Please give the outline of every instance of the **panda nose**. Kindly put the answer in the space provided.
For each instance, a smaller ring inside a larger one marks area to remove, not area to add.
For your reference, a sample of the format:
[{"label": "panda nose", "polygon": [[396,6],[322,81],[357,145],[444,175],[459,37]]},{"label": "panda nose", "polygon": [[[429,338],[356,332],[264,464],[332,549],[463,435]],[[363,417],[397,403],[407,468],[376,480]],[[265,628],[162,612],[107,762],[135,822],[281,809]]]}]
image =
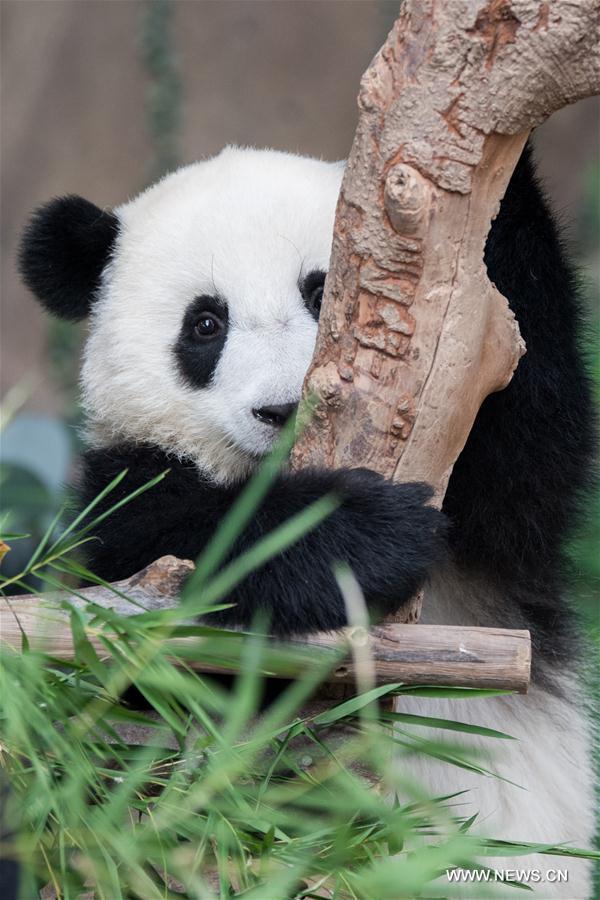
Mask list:
[{"label": "panda nose", "polygon": [[252,412],[255,418],[261,422],[276,427],[282,427],[297,410],[298,403],[289,403],[287,404],[271,405],[253,409]]}]

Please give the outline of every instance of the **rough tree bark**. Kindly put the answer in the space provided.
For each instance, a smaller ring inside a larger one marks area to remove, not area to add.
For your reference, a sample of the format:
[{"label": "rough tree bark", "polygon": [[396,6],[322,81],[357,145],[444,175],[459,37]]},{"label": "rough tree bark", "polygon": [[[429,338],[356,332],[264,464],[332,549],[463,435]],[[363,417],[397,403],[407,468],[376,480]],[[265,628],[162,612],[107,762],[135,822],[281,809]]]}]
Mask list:
[{"label": "rough tree bark", "polygon": [[[452,467],[465,442],[484,397],[508,385],[524,347],[508,304],[488,279],[482,256],[489,228],[530,130],[558,108],[600,91],[599,6],[595,0],[451,0],[405,0],[391,33],[363,77],[359,97],[359,121],[338,204],[333,247],[314,358],[305,383],[305,394],[317,399],[316,406],[293,452],[293,466],[367,466],[394,480],[430,482],[440,504]],[[406,621],[417,617],[418,602],[402,611]]]}]

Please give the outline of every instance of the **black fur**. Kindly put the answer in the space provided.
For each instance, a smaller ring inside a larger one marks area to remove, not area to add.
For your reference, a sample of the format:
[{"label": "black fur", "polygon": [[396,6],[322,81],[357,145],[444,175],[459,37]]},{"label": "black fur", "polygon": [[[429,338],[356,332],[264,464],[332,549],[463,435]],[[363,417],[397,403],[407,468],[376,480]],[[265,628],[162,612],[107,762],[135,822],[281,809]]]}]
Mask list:
[{"label": "black fur", "polygon": [[582,322],[575,281],[554,222],[535,177],[529,147],[519,161],[487,241],[485,258],[490,278],[510,302],[528,349],[507,389],[485,399],[467,443],[453,470],[443,507],[451,522],[450,543],[458,563],[492,580],[507,601],[496,612],[495,625],[531,627],[534,648],[552,661],[566,660],[573,652],[572,614],[565,609],[564,544],[576,521],[583,490],[589,486],[594,443],[594,424],[591,391],[577,344]]},{"label": "black fur", "polygon": [[[393,485],[371,471],[358,469],[326,472],[309,471],[280,476],[230,554],[233,558],[313,501],[331,492],[341,497],[341,504],[331,516],[287,551],[246,578],[228,598],[236,607],[210,616],[213,623],[250,625],[258,609],[266,610],[274,634],[307,633],[346,625],[345,606],[330,566],[337,561],[349,563],[363,590],[366,600],[375,617],[391,612],[414,594],[435,561],[443,555],[444,516],[426,504],[432,492],[420,484]],[[237,496],[241,488],[219,488],[201,479],[195,467],[172,459],[155,448],[123,447],[105,451],[91,451],[86,456],[82,500],[87,504],[119,471],[130,470],[118,487],[103,503],[103,509],[169,467],[170,471],[163,481],[125,506],[96,529],[98,540],[90,544],[89,566],[94,573],[110,581],[130,575],[165,553],[195,559]]]},{"label": "black fur", "polygon": [[299,281],[299,288],[306,307],[315,320],[318,320],[320,312],[326,275],[325,271],[319,270],[314,270],[310,272]]},{"label": "black fur", "polygon": [[19,267],[25,283],[49,311],[61,317],[72,320],[84,319],[89,313],[100,283],[101,274],[107,263],[118,233],[119,225],[117,217],[109,211],[103,210],[81,197],[73,195],[55,199],[41,207],[34,213],[24,232],[19,251]]},{"label": "black fur", "polygon": [[[173,349],[179,371],[184,381],[192,387],[197,389],[205,387],[210,381],[226,342],[228,319],[228,310],[225,301],[218,297],[203,295],[194,299],[187,308],[177,341]],[[206,338],[197,333],[196,326],[203,313],[211,313],[221,322],[222,328],[213,336]]]}]

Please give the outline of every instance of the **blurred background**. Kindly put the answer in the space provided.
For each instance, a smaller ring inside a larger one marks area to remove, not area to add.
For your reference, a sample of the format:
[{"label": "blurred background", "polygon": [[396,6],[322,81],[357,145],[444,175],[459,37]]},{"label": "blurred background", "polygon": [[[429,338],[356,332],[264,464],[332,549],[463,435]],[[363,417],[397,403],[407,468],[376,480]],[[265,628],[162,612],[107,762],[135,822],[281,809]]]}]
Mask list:
[{"label": "blurred background", "polygon": [[[120,204],[169,168],[215,153],[226,143],[263,145],[334,159],[347,155],[355,128],[358,80],[392,23],[399,4],[394,0],[80,0],[1,0],[2,34],[2,99],[1,110],[2,299],[0,376],[6,425],[1,442],[3,508],[14,508],[9,530],[31,532],[35,541],[61,502],[79,450],[76,382],[83,327],[54,322],[44,315],[18,280],[14,251],[30,209],[53,196],[78,192],[100,206]],[[583,273],[590,318],[590,364],[598,377],[597,303],[600,268],[600,171],[598,142],[599,104],[596,98],[565,109],[539,129],[535,137],[540,168],[555,209],[570,227],[573,251]],[[597,588],[600,581],[598,501],[591,498],[589,523],[572,550],[579,574],[578,595],[592,619],[597,611]],[[4,566],[16,571],[28,546],[18,541],[7,556]]]}]

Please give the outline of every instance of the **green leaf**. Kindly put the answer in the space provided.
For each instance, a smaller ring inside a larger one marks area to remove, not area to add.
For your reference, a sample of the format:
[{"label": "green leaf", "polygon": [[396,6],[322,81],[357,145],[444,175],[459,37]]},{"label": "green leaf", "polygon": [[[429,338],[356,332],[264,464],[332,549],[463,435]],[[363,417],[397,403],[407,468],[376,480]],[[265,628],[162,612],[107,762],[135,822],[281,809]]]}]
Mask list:
[{"label": "green leaf", "polygon": [[185,618],[207,612],[214,602],[224,597],[242,580],[249,574],[295,543],[306,533],[315,527],[332,513],[339,506],[339,499],[326,495],[292,517],[274,531],[260,540],[249,550],[238,557],[217,575],[200,591],[194,592],[193,585],[186,584],[180,605],[177,609],[177,615]]},{"label": "green leaf", "polygon": [[73,639],[76,661],[85,665],[89,668],[103,685],[106,678],[106,671],[93,646],[86,635],[84,619],[80,611],[76,607],[71,607],[70,618],[70,625]]},{"label": "green leaf", "polygon": [[283,463],[288,455],[294,440],[294,426],[291,419],[283,429],[279,440],[271,452],[223,519],[213,538],[208,544],[196,561],[196,568],[188,580],[183,592],[182,602],[190,595],[197,593],[222,562],[235,542],[255,513],[281,469]]},{"label": "green leaf", "polygon": [[59,539],[50,547],[49,552],[50,553],[63,543],[65,538],[76,529],[78,524],[110,493],[116,488],[127,475],[127,468],[116,476],[75,518],[70,524],[62,533]]},{"label": "green leaf", "polygon": [[505,733],[489,728],[456,721],[399,712],[391,712],[385,711],[381,714],[383,719],[406,724],[422,725],[427,727],[473,734],[493,738],[509,740],[517,740],[514,737]]},{"label": "green leaf", "polygon": [[330,724],[343,718],[351,716],[358,711],[381,697],[397,690],[402,685],[398,683],[379,686],[365,693],[350,699],[337,706],[332,709],[318,715],[312,720],[315,725],[325,725]]}]

